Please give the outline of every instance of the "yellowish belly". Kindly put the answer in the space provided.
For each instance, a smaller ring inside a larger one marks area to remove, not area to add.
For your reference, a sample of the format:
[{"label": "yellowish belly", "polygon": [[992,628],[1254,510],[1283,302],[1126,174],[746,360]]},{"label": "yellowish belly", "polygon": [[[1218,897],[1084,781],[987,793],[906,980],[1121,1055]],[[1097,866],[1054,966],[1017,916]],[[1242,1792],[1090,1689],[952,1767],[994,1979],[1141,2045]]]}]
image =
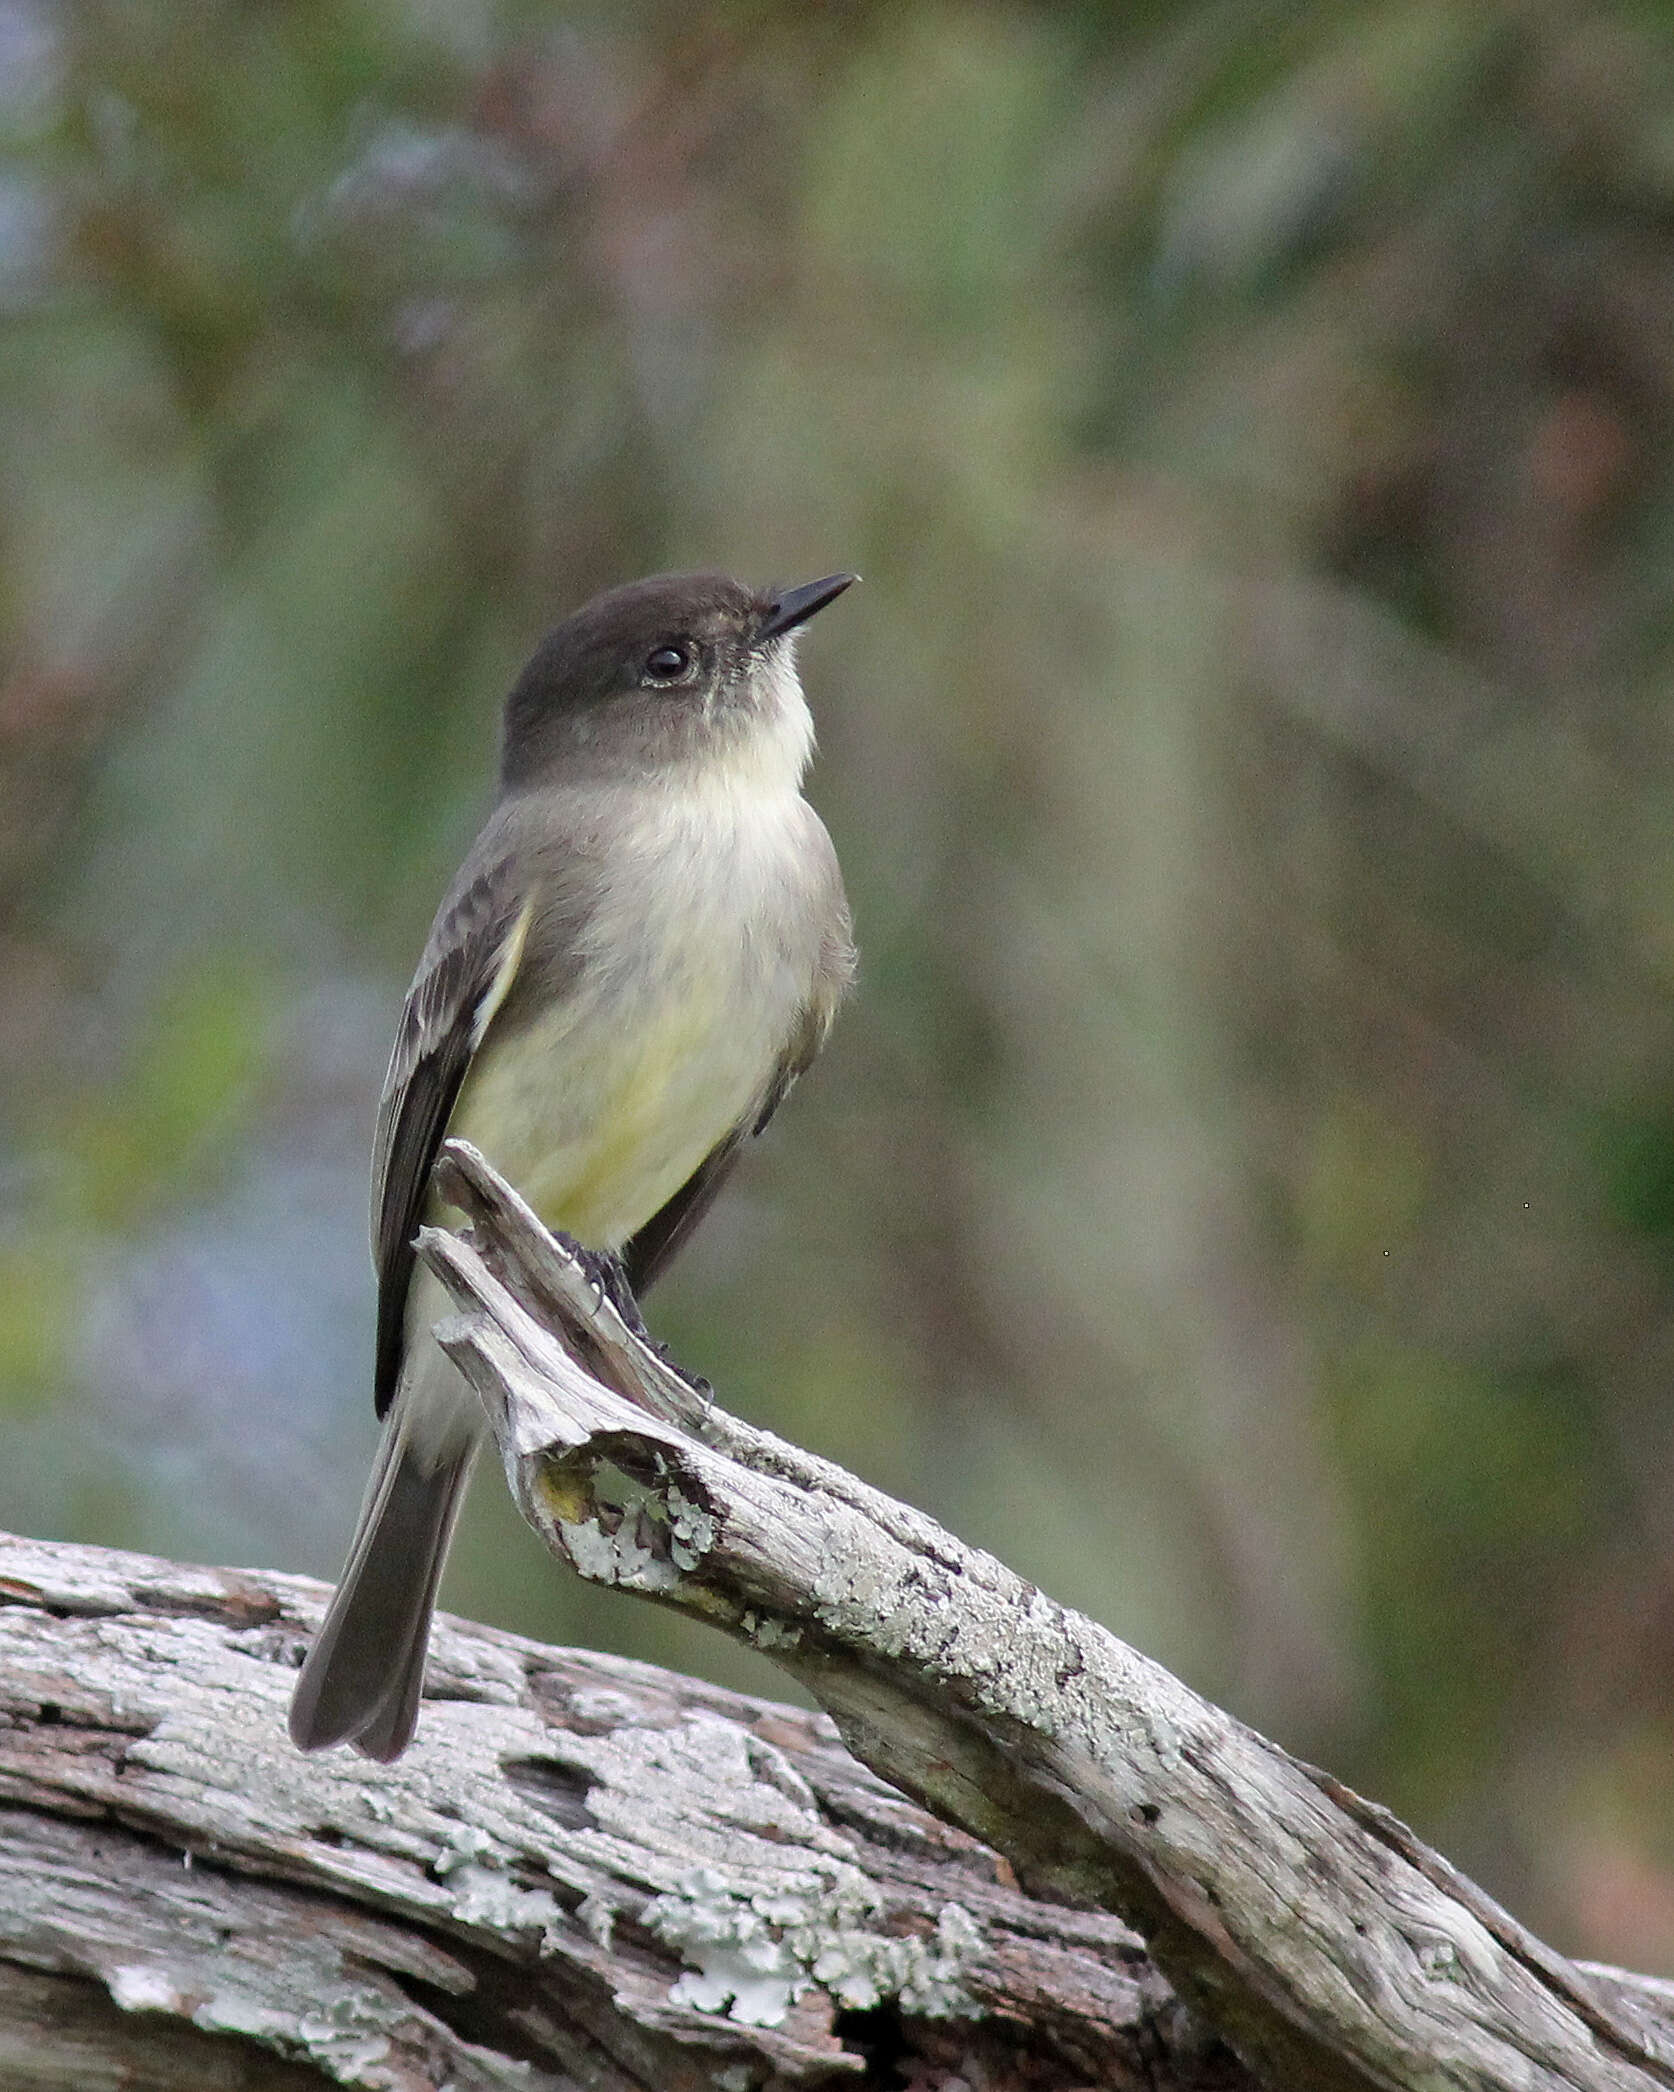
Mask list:
[{"label": "yellowish belly", "polygon": [[548,1222],[595,1248],[619,1249],[681,1188],[713,1148],[759,1108],[787,1044],[798,1032],[813,993],[826,922],[819,911],[823,832],[787,773],[770,787],[718,773],[689,780],[682,794],[650,789],[619,807],[611,860],[580,944],[569,951],[563,993],[536,1017],[519,1016],[513,996],[492,1023],[464,1083],[449,1129],[475,1142]]},{"label": "yellowish belly", "polygon": [[490,1034],[467,1079],[449,1129],[476,1144],[532,1204],[545,1222],[596,1248],[619,1249],[684,1184],[714,1146],[757,1104],[778,1048],[761,1023],[727,1023],[723,997],[690,982],[652,1007],[607,1015],[565,1005],[500,1041]]}]

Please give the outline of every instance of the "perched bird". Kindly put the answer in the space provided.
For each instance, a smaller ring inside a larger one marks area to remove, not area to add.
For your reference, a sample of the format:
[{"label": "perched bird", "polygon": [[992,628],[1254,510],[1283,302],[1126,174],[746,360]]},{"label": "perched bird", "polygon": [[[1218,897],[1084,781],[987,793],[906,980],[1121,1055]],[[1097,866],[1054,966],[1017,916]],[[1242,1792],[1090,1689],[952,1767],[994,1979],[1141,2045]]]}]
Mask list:
[{"label": "perched bird", "polygon": [[294,1690],[289,1733],[304,1751],[348,1741],[374,1760],[396,1758],[414,1734],[436,1588],[466,1482],[486,1427],[478,1398],[429,1333],[450,1302],[414,1254],[416,1230],[439,1209],[429,1181],[438,1146],[450,1132],[472,1141],[551,1226],[612,1257],[635,1294],[653,1282],[710,1204],[747,1138],[760,1130],[820,1049],[854,968],[847,903],[830,837],[800,791],[814,732],[793,659],[797,630],[856,578],[843,573],[783,592],[757,593],[719,572],[646,578],[600,595],[548,634],[506,700],[498,800],[441,905],[408,993],[382,1094],[373,1157],[373,1252],[379,1287],[375,1396],[384,1431],[342,1579]]}]

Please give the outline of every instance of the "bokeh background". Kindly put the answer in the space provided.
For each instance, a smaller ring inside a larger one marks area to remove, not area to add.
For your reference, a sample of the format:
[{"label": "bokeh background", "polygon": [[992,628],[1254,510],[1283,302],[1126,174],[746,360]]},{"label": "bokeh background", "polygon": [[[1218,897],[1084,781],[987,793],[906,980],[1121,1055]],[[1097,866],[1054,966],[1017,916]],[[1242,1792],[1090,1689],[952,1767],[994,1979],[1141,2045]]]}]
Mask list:
[{"label": "bokeh background", "polygon": [[[813,789],[847,867],[864,976],[831,1046],[655,1301],[652,1320],[728,1402],[925,1506],[1270,1732],[1391,1804],[1564,1947],[1674,1973],[1674,28],[1668,7],[1463,0],[559,5],[475,0],[0,0],[0,1521],[30,1532],[334,1574],[373,1444],[365,1176],[374,1101],[401,993],[439,893],[486,805],[502,690],[541,630],[598,586],[663,566],[722,563],[764,583],[855,565],[867,576],[803,645],[824,748]],[[766,1668],[649,1610],[581,1593],[524,1536],[486,1475],[447,1587],[460,1610],[778,1691]]]}]

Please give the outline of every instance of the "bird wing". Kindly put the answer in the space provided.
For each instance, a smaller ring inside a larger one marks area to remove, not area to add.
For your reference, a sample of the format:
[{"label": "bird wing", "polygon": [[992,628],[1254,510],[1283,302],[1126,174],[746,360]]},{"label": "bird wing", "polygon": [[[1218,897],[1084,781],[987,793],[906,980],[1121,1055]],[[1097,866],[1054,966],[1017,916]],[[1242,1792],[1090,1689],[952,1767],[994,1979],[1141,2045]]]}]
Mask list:
[{"label": "bird wing", "polygon": [[620,1254],[632,1293],[642,1295],[660,1273],[710,1206],[735,1164],[744,1139],[752,1129],[746,1123],[735,1129],[712,1149],[692,1175],[628,1241]]},{"label": "bird wing", "polygon": [[812,1063],[824,1041],[835,1010],[835,997],[811,1009],[775,1069],[760,1103],[712,1149],[688,1180],[628,1241],[620,1256],[634,1295],[641,1295],[657,1278],[708,1209],[737,1162],[745,1140],[762,1132],[800,1075]]},{"label": "bird wing", "polygon": [[503,852],[461,883],[439,914],[404,1007],[381,1097],[373,1161],[373,1252],[379,1287],[375,1388],[377,1414],[385,1415],[394,1394],[402,1363],[406,1302],[415,1259],[414,1240],[422,1218],[433,1164],[464,1077],[489,1024],[511,986],[523,954],[530,912],[522,891],[515,854]]}]

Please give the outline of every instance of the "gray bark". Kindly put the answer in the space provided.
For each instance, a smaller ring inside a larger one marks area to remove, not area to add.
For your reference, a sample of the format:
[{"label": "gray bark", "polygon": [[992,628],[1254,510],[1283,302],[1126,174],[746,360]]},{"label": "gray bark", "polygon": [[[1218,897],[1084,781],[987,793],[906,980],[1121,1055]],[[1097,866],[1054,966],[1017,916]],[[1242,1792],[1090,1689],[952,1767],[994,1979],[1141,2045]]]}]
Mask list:
[{"label": "gray bark", "polygon": [[393,1768],[340,1752],[306,1759],[289,1747],[283,1719],[296,1664],[328,1594],[302,1578],[191,1568],[93,1549],[0,1538],[0,2085],[7,2092],[195,2092],[340,2086],[484,2092],[631,2092],[900,2083],[886,2060],[897,2050],[923,2064],[920,2085],[1197,2086],[1243,2083],[1230,2060],[1189,2023],[1131,1933],[1112,1917],[1032,1901],[995,1854],[922,1813],[855,1764],[822,1717],[734,1695],[619,1659],[556,1650],[445,1618],[438,1623],[419,1739]]},{"label": "gray bark", "polygon": [[813,1692],[857,1757],[929,1809],[1001,1851],[1033,1893],[1132,1923],[1175,1988],[1267,2081],[1288,2086],[1424,2088],[1639,2088],[1674,2083],[1674,2043],[1660,1994],[1612,1982],[1555,1954],[1385,1812],[1250,1731],[1109,1634],[906,1507],[717,1409],[595,1300],[579,1268],[473,1151],[449,1143],[441,1182],[473,1224],[461,1237],[427,1229],[420,1247],[462,1310],[443,1338],[486,1402],[515,1498],[549,1548],[585,1576],[691,1610],[768,1655]]},{"label": "gray bark", "polygon": [[952,2092],[1088,2087],[1631,2087],[1674,2083],[1669,1987],[1563,1961],[1385,1814],[1243,1728],[1132,1651],[902,1505],[722,1412],[598,1301],[580,1269],[470,1151],[449,1149],[442,1179],[473,1225],[421,1243],[462,1309],[442,1337],[484,1395],[515,1495],[551,1548],[586,1576],[690,1609],[777,1660],[821,1699],[830,1721],[614,1660],[439,1621],[417,1743],[395,1767],[293,1753],[282,1724],[295,1666],[325,1594],[307,1581],[0,1539],[0,2091],[328,2086],[670,2092],[868,2083]]}]

